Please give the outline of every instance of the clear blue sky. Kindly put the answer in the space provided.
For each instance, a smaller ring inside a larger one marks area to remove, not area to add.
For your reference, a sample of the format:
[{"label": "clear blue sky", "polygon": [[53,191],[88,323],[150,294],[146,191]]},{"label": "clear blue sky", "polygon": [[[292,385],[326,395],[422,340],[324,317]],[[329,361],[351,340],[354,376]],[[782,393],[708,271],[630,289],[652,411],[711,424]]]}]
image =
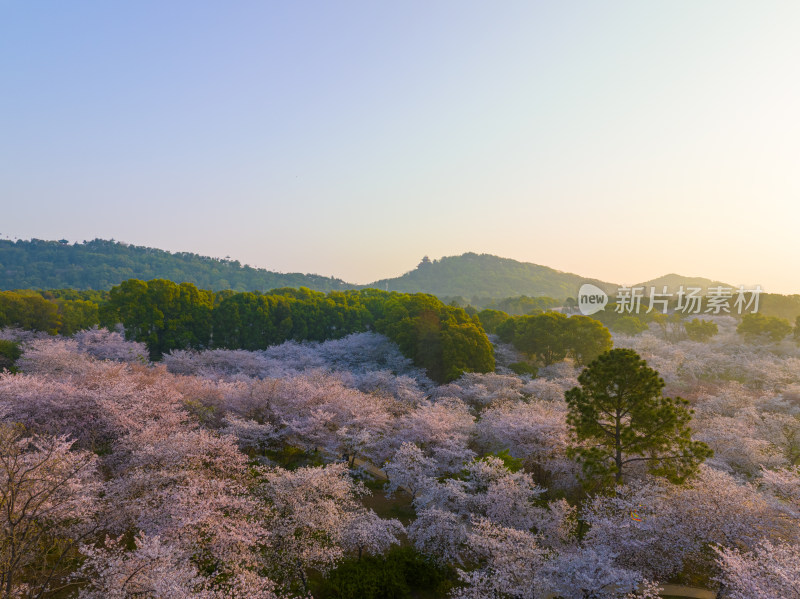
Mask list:
[{"label": "clear blue sky", "polygon": [[769,291],[800,293],[800,2],[675,1],[587,2],[348,2],[64,1],[0,0],[0,234],[5,237],[83,240],[96,237],[238,259],[253,266],[333,275],[361,283],[410,270],[425,253],[433,258],[470,251],[493,253],[621,283],[633,283],[670,272],[713,277],[733,283],[760,283]]}]

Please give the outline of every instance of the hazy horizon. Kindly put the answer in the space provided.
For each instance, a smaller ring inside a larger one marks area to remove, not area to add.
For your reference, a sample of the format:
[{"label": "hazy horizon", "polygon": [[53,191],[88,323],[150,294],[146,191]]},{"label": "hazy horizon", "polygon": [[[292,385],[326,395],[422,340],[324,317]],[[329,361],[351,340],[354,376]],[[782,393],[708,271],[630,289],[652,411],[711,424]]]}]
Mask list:
[{"label": "hazy horizon", "polygon": [[573,4],[448,2],[381,5],[362,2],[295,4],[244,2],[225,6],[202,2],[114,4],[0,2],[0,64],[5,92],[0,95],[0,191],[4,212],[0,232],[5,237],[81,240],[110,237],[137,245],[223,257],[270,270],[324,274],[360,285],[411,271],[423,255],[435,258],[471,252],[492,254],[611,282],[634,283],[673,273],[763,287],[768,292],[797,293],[800,156],[800,4],[776,3],[715,2]]}]

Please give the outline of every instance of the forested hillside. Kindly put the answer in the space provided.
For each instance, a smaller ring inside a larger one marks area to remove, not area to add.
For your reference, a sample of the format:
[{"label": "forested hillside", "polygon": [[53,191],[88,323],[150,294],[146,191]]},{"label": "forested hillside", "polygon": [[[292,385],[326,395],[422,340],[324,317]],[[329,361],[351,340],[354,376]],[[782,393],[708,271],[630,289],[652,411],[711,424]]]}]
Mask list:
[{"label": "forested hillside", "polygon": [[163,250],[98,239],[86,242],[71,244],[65,242],[34,240],[13,242],[0,239],[0,289],[53,289],[66,288],[107,290],[127,279],[134,278],[146,279],[161,278],[177,282],[191,282],[199,287],[216,290],[233,289],[238,291],[267,290],[282,287],[307,287],[314,290],[327,291],[354,287],[338,279],[311,274],[289,273],[284,274],[240,265],[238,261],[212,258],[186,252],[172,253]]},{"label": "forested hillside", "polygon": [[227,289],[239,291],[266,290],[284,287],[305,287],[318,291],[326,291],[361,288],[375,288],[392,291],[429,293],[441,297],[463,297],[470,301],[477,300],[482,305],[493,299],[524,295],[533,296],[548,296],[559,299],[574,296],[582,283],[591,282],[610,292],[616,289],[614,285],[537,265],[489,255],[472,253],[431,261],[425,260],[414,270],[400,277],[382,280],[366,285],[355,285],[335,278],[312,274],[280,273],[240,265],[239,261],[207,257],[185,252],[173,253],[157,249],[98,239],[76,244],[35,239],[15,242],[0,239],[0,289],[61,289],[65,288],[106,290],[130,278],[147,279],[162,278],[178,283],[189,282],[201,288],[217,291]]},{"label": "forested hillside", "polygon": [[547,267],[486,254],[466,253],[460,256],[444,257],[438,260],[423,259],[416,269],[400,277],[373,282],[370,286],[377,288],[405,292],[415,291],[450,297],[459,296],[472,300],[478,298],[504,298],[523,295],[534,296],[547,296],[559,299],[574,297],[582,284],[588,282],[594,284],[610,293],[617,289],[616,285],[563,272]]},{"label": "forested hillside", "polygon": [[654,287],[660,292],[666,285],[668,293],[676,293],[681,285],[685,288],[694,287],[700,288],[704,295],[708,289],[716,287],[732,287],[732,285],[701,277],[688,277],[672,273],[635,285],[647,288]]},{"label": "forested hillside", "polygon": [[[163,250],[97,239],[87,242],[71,244],[66,242],[34,240],[13,242],[0,239],[0,290],[47,290],[45,297],[62,305],[62,311],[82,307],[71,302],[88,298],[68,290],[94,290],[101,293],[91,297],[95,301],[114,286],[132,278],[144,280],[165,279],[177,284],[188,282],[200,288],[215,291],[232,290],[241,292],[303,287],[324,292],[371,288],[408,293],[430,293],[446,303],[501,310],[510,314],[523,315],[560,305],[565,298],[575,297],[582,283],[593,283],[610,294],[616,294],[617,285],[562,272],[546,267],[485,254],[468,253],[432,261],[425,259],[412,271],[400,277],[382,280],[366,285],[355,285],[335,278],[312,274],[282,273],[242,266],[238,261],[201,256],[193,253],[171,253]],[[763,293],[759,309],[766,314],[794,321],[800,313],[800,295],[785,296]],[[659,289],[666,284],[673,292],[679,286],[707,289],[724,284],[708,279],[671,274],[639,284],[647,289],[652,285]]]}]

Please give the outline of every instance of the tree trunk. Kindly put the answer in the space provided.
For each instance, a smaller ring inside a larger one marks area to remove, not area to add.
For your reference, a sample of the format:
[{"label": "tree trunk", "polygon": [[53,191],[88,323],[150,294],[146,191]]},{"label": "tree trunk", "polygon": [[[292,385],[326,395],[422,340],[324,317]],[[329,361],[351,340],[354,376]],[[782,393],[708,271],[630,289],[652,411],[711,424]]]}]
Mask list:
[{"label": "tree trunk", "polygon": [[623,480],[622,473],[622,458],[621,435],[621,418],[618,410],[616,414],[615,447],[615,457],[616,471],[615,476],[616,484],[622,484]]}]

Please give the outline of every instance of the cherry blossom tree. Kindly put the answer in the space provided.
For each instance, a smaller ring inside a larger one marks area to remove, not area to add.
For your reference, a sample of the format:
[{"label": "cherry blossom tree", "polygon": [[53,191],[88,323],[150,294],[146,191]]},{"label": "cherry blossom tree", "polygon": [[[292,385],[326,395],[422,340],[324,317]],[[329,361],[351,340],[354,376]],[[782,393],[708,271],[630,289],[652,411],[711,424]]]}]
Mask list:
[{"label": "cherry blossom tree", "polygon": [[12,375],[0,373],[0,403],[8,421],[21,423],[32,432],[54,435],[68,435],[75,440],[76,447],[92,450],[108,446],[119,432],[100,410],[102,396],[98,389],[79,385],[74,379],[66,378],[62,380],[44,376],[23,374]]},{"label": "cherry blossom tree", "polygon": [[[562,402],[564,399],[564,392],[570,389],[578,384],[577,375],[571,370],[565,373],[558,372],[548,378],[543,376],[527,382],[521,389],[522,393],[533,398],[549,402]],[[564,364],[563,362],[548,368],[554,369],[557,366]]]},{"label": "cherry blossom tree", "polygon": [[[800,520],[800,466],[793,467],[774,470],[762,470],[761,485],[775,496],[787,503],[793,514]],[[800,533],[797,538],[800,539]]]},{"label": "cherry blossom tree", "polygon": [[274,427],[269,423],[260,424],[256,421],[243,419],[232,414],[225,418],[225,428],[221,430],[225,434],[231,435],[237,439],[240,449],[246,453],[250,451],[259,453],[265,451],[276,437],[276,433]]},{"label": "cherry blossom tree", "polygon": [[589,547],[578,547],[572,550],[562,553],[545,563],[539,572],[540,580],[539,584],[546,590],[547,596],[557,596],[563,599],[584,599],[627,598],[658,599],[660,587],[652,581],[646,579],[637,571],[619,567],[615,563],[616,554],[606,547],[595,548]]},{"label": "cherry blossom tree", "polygon": [[462,477],[440,481],[428,481],[428,486],[413,500],[419,518],[409,527],[409,537],[420,551],[436,559],[447,559],[461,564],[469,557],[467,540],[477,520],[505,529],[512,529],[532,535],[536,532],[536,543],[546,548],[560,548],[570,543],[574,534],[575,511],[563,501],[557,501],[544,508],[538,501],[544,489],[535,484],[531,475],[524,472],[510,472],[499,458],[487,457],[465,464]]},{"label": "cherry blossom tree", "polygon": [[715,548],[718,556],[717,563],[721,571],[719,580],[724,586],[723,597],[731,599],[800,599],[800,546],[783,543],[774,545],[766,539],[749,552],[743,552],[734,548]]},{"label": "cherry blossom tree", "polygon": [[39,374],[55,376],[83,373],[86,369],[90,368],[91,360],[87,355],[80,353],[77,341],[58,337],[36,339],[25,344],[22,356],[17,360],[16,365],[21,371],[32,374]]},{"label": "cherry blossom tree", "polygon": [[94,518],[99,487],[96,472],[96,457],[87,452],[71,451],[72,443],[64,437],[30,436],[22,427],[2,424],[0,428],[0,549],[0,597],[7,599],[24,596],[40,596],[65,584],[67,575],[78,544],[96,529]]},{"label": "cherry blossom tree", "polygon": [[269,513],[247,491],[248,470],[245,456],[238,451],[232,437],[220,437],[203,430],[163,431],[156,424],[120,441],[118,451],[126,456],[114,469],[115,478],[107,485],[107,511],[105,516],[111,530],[121,532],[133,528],[152,536],[159,535],[165,542],[192,548],[195,554],[203,554],[222,568],[235,564],[258,561],[255,552],[269,537],[265,520]]},{"label": "cherry blossom tree", "polygon": [[466,373],[457,380],[447,385],[441,386],[433,391],[433,397],[457,397],[473,408],[478,410],[488,405],[501,401],[517,401],[523,398],[521,391],[524,382],[517,376],[492,373]]},{"label": "cherry blossom tree", "polygon": [[236,571],[223,578],[212,579],[202,576],[186,551],[176,546],[163,543],[160,537],[139,533],[135,538],[135,547],[132,551],[126,548],[122,537],[115,539],[107,539],[102,547],[86,545],[81,549],[87,558],[79,572],[86,582],[79,595],[80,599],[133,599],[141,597],[167,597],[179,599],[276,599],[280,596],[275,591],[275,584],[271,581],[246,570]]},{"label": "cherry blossom tree", "polygon": [[408,526],[408,535],[418,550],[435,561],[443,564],[454,563],[461,564],[466,547],[468,532],[463,516],[450,511],[434,508],[417,510],[417,518]]},{"label": "cherry blossom tree", "polygon": [[122,333],[96,327],[75,333],[72,338],[77,342],[78,350],[95,358],[129,362],[147,362],[149,358],[149,353],[145,344],[139,342],[127,341]]},{"label": "cherry blossom tree", "polygon": [[564,401],[553,402],[533,400],[529,402],[505,403],[490,407],[483,412],[476,428],[478,442],[486,452],[495,452],[508,449],[511,455],[524,460],[528,468],[536,472],[540,481],[557,482],[551,479],[558,479],[557,484],[566,484],[573,480],[576,470],[574,463],[566,454],[568,443],[568,429],[566,421],[567,407]]},{"label": "cherry blossom tree", "polygon": [[800,413],[793,414],[770,412],[763,412],[759,415],[758,428],[759,435],[763,438],[780,454],[789,466],[800,465]]},{"label": "cherry blossom tree", "polygon": [[271,508],[273,515],[269,522],[270,542],[265,551],[269,558],[269,568],[278,577],[286,579],[290,586],[293,580],[299,581],[303,590],[308,592],[307,570],[311,568],[324,573],[330,570],[344,555],[347,550],[379,552],[396,542],[396,536],[404,530],[398,521],[383,521],[361,506],[359,498],[369,492],[364,486],[350,477],[344,464],[333,464],[323,467],[308,467],[290,471],[279,469],[262,470],[259,493]]},{"label": "cherry blossom tree", "polygon": [[316,371],[345,372],[358,377],[372,372],[387,371],[416,380],[423,388],[431,388],[433,384],[423,371],[413,366],[412,361],[404,357],[397,346],[386,337],[375,333],[356,333],[340,339],[318,343],[289,341],[262,351],[228,350],[217,349],[202,351],[175,350],[164,356],[164,361],[171,372],[215,378],[241,375],[257,378],[279,378]]},{"label": "cherry blossom tree", "polygon": [[342,373],[341,378],[344,383],[371,395],[387,395],[405,404],[412,405],[417,405],[425,399],[425,389],[432,385],[421,382],[419,377],[415,378],[409,375],[396,375],[387,370],[380,370],[361,373]]},{"label": "cherry blossom tree", "polygon": [[43,331],[38,331],[22,329],[17,327],[2,327],[0,330],[0,339],[21,343],[26,343],[38,339],[51,339],[52,335]]},{"label": "cherry blossom tree", "polygon": [[754,477],[762,466],[775,467],[781,465],[784,461],[780,451],[775,445],[766,439],[757,437],[761,420],[752,407],[731,416],[714,416],[700,420],[697,426],[696,438],[706,443],[714,452],[713,462],[732,471],[744,473]]},{"label": "cherry blossom tree", "polygon": [[431,458],[427,457],[419,447],[412,443],[404,442],[395,453],[391,461],[384,465],[384,470],[389,480],[386,490],[388,496],[401,489],[410,494],[413,500],[422,491],[432,486],[435,482],[436,462]]},{"label": "cherry blossom tree", "polygon": [[81,569],[81,573],[88,583],[80,592],[81,599],[132,599],[136,597],[173,597],[177,599],[190,599],[194,597],[209,599],[210,593],[204,591],[205,579],[199,575],[196,567],[179,548],[162,542],[159,536],[150,537],[140,532],[135,539],[135,550],[126,550],[124,538],[107,539],[102,547],[86,545],[82,549],[87,558]]},{"label": "cherry blossom tree", "polygon": [[612,548],[618,554],[617,562],[620,566],[641,571],[647,576],[661,578],[673,575],[689,563],[705,568],[710,566],[706,547],[714,543],[729,546],[755,547],[762,538],[782,539],[791,537],[798,524],[780,511],[770,497],[761,493],[751,484],[741,483],[728,474],[703,466],[698,477],[688,486],[678,486],[652,479],[621,486],[614,495],[594,497],[584,506],[581,517],[590,527],[584,539],[587,546]]},{"label": "cherry blossom tree", "polygon": [[405,529],[397,519],[386,520],[381,518],[372,510],[362,509],[355,510],[342,535],[342,545],[345,550],[357,551],[359,561],[363,553],[378,555],[382,554],[389,550],[391,546],[398,543],[398,536],[405,533]]},{"label": "cherry blossom tree", "polygon": [[512,596],[522,599],[532,599],[544,596],[538,575],[540,570],[553,554],[539,544],[536,536],[528,532],[500,526],[486,519],[479,519],[474,522],[466,541],[470,557],[481,566],[471,571],[459,571],[459,577],[467,585],[466,589],[456,592],[453,596],[462,599],[469,599],[481,597]]},{"label": "cherry blossom tree", "polygon": [[312,451],[318,447],[331,456],[346,456],[352,465],[358,455],[376,459],[378,448],[390,427],[391,415],[387,406],[389,399],[378,397],[345,387],[337,380],[322,376],[290,380],[294,387],[281,385],[278,397],[273,397],[272,404],[275,416],[286,429],[285,433],[291,443]]},{"label": "cherry blossom tree", "polygon": [[464,402],[457,398],[442,398],[434,402],[424,402],[417,408],[397,419],[392,441],[398,446],[405,442],[417,444],[425,453],[436,461],[440,473],[450,473],[457,472],[465,462],[470,460],[475,454],[468,446],[475,429],[475,419]]},{"label": "cherry blossom tree", "polygon": [[526,530],[533,528],[540,520],[544,510],[535,503],[545,490],[535,483],[531,475],[522,471],[510,472],[499,458],[488,457],[473,461],[465,467],[465,484],[470,500],[468,506],[473,517],[480,515],[501,526]]},{"label": "cherry blossom tree", "polygon": [[278,361],[269,359],[259,352],[240,350],[224,350],[218,349],[205,351],[185,350],[174,350],[163,356],[162,360],[170,372],[183,375],[196,376],[213,379],[232,378],[239,376],[259,378],[284,375],[283,364]]},{"label": "cherry blossom tree", "polygon": [[196,564],[202,563],[217,576],[252,576],[263,567],[263,546],[268,542],[269,534],[266,526],[269,510],[249,491],[252,484],[246,458],[237,448],[236,439],[199,428],[182,408],[182,396],[168,385],[169,375],[149,369],[146,373],[153,376],[152,381],[144,374],[132,373],[137,393],[106,398],[103,403],[107,415],[126,432],[115,441],[112,452],[105,461],[112,478],[106,485],[103,517],[108,531],[119,534],[129,530],[140,531],[190,555]]}]

